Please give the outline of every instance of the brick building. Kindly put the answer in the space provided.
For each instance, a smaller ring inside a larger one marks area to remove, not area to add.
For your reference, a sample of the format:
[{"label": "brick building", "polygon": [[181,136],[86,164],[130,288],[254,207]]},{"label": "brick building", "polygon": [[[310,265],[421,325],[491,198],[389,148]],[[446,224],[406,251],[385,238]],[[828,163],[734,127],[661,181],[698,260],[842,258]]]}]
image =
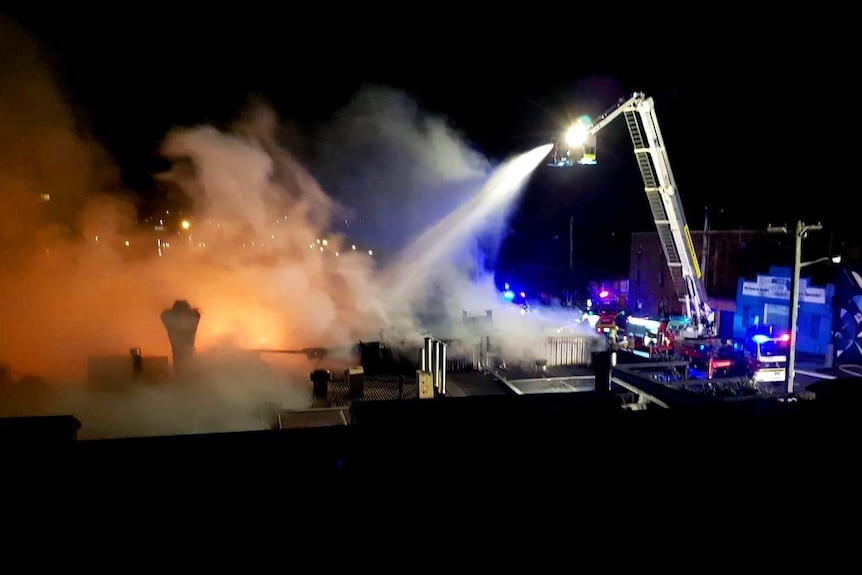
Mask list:
[{"label": "brick building", "polygon": [[[763,262],[784,261],[789,257],[785,250],[772,241],[767,232],[759,230],[711,230],[691,232],[709,302],[717,313],[720,333],[732,329],[732,320],[722,327],[721,315],[734,313],[738,277],[749,277],[754,275],[762,268]],[[661,304],[665,303],[672,314],[682,314],[682,306],[674,289],[670,273],[657,232],[633,232],[632,237],[630,259],[628,306],[633,314],[652,315],[657,313]]]}]

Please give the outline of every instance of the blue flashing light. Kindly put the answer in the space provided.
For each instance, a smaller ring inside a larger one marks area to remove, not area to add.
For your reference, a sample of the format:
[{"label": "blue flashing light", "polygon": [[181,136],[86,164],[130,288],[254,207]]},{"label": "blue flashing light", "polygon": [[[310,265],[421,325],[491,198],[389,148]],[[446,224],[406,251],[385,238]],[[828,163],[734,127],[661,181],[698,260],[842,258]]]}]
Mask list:
[{"label": "blue flashing light", "polygon": [[753,341],[758,344],[761,344],[765,342],[771,340],[769,339],[771,338],[766,335],[761,334],[757,334],[752,337]]},{"label": "blue flashing light", "polygon": [[514,299],[515,295],[514,291],[508,289],[503,292],[503,296],[506,300],[511,301]]}]

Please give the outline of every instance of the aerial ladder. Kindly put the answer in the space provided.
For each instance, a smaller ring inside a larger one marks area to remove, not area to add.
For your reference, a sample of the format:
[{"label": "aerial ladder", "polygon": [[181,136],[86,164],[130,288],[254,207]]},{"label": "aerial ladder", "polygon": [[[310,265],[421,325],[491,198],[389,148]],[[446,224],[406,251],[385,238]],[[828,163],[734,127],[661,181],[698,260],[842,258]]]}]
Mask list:
[{"label": "aerial ladder", "polygon": [[676,292],[688,322],[679,335],[685,338],[708,338],[716,336],[714,313],[709,304],[696,254],[675,179],[673,175],[657,118],[653,99],[638,91],[627,99],[623,99],[594,121],[582,116],[566,135],[566,146],[555,146],[550,166],[566,167],[578,164],[592,165],[596,163],[595,135],[619,116],[623,116],[626,122],[649,204]]}]

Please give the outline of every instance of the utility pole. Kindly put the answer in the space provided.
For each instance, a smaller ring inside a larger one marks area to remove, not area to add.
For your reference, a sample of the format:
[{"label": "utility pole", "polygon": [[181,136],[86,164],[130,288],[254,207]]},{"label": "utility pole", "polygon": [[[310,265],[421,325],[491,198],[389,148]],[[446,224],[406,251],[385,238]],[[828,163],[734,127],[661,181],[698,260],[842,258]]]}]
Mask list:
[{"label": "utility pole", "polygon": [[[785,380],[787,393],[791,395],[794,391],[795,373],[798,311],[799,301],[799,287],[802,264],[801,258],[802,246],[802,238],[807,237],[808,231],[817,231],[822,229],[821,224],[811,225],[805,225],[802,221],[798,221],[795,232],[794,264],[791,282],[790,325],[790,341],[787,364],[785,372]],[[766,231],[776,233],[789,233],[785,226],[775,227],[770,226]]]},{"label": "utility pole", "polygon": [[798,220],[795,236],[795,252],[793,273],[791,281],[790,333],[790,344],[788,352],[788,358],[785,375],[787,393],[790,394],[794,393],[797,331],[799,296],[799,283],[801,271],[801,259],[802,241],[804,226],[802,222]]}]

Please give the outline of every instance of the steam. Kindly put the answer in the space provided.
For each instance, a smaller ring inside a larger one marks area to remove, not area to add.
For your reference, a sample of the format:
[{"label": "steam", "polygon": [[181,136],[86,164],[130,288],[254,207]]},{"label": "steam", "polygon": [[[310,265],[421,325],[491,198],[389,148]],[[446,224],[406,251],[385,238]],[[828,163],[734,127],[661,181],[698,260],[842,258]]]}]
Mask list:
[{"label": "steam", "polygon": [[[430,326],[415,313],[430,300],[455,336],[465,309],[494,309],[497,327],[528,334],[522,317],[499,304],[492,278],[477,254],[491,255],[504,231],[508,201],[489,202],[478,218],[453,227],[460,232],[420,268],[411,267],[417,244],[441,219],[470,210],[499,173],[441,118],[424,113],[406,94],[386,88],[366,88],[321,131],[318,150],[327,163],[315,165],[319,180],[277,141],[279,119],[272,108],[253,102],[228,131],[206,125],[176,128],[165,136],[162,152],[173,164],[157,181],[188,200],[183,214],[167,211],[141,223],[109,155],[82,130],[39,57],[38,48],[18,27],[0,20],[0,86],[0,208],[4,221],[0,229],[0,316],[6,328],[0,332],[0,365],[12,379],[0,391],[0,416],[71,413],[83,421],[82,437],[176,434],[258,428],[265,424],[264,404],[299,410],[310,406],[309,370],[319,367],[303,356],[256,353],[248,350],[347,349],[358,340],[377,341],[382,333],[418,343]],[[140,348],[146,359],[167,361],[172,352],[160,314],[178,299],[187,300],[202,313],[196,343],[198,368],[193,377],[167,375],[160,383],[100,387],[88,384],[88,357],[129,357],[129,349]],[[505,187],[510,199],[523,184],[531,167]],[[329,358],[335,362],[350,362],[349,354]]]},{"label": "steam", "polygon": [[429,313],[457,320],[462,316],[461,302],[471,299],[484,301],[482,310],[498,298],[491,280],[497,251],[507,231],[507,217],[514,199],[546,151],[537,150],[525,158],[513,158],[504,166],[495,166],[469,145],[467,139],[449,121],[424,109],[405,92],[386,86],[375,85],[363,88],[319,133],[317,173],[327,189],[340,200],[339,213],[343,215],[343,228],[353,236],[374,246],[381,264],[380,287],[391,307],[400,328],[428,329],[427,325],[412,326],[404,321]]},{"label": "steam", "polygon": [[[174,188],[189,199],[188,230],[177,228],[177,214],[159,214],[152,221],[138,222],[135,207],[121,187],[118,171],[106,152],[77,125],[70,108],[39,57],[38,47],[18,26],[2,20],[0,34],[4,56],[0,66],[0,188],[4,225],[0,227],[0,314],[5,328],[0,335],[0,359],[5,375],[1,416],[71,412],[84,422],[83,434],[150,434],[218,430],[248,416],[248,425],[260,426],[259,406],[266,400],[290,408],[309,407],[308,374],[313,365],[303,356],[260,356],[241,352],[248,349],[340,348],[361,339],[373,339],[387,314],[375,296],[374,259],[365,251],[351,250],[341,235],[326,232],[335,205],[306,170],[275,143],[276,118],[272,110],[252,105],[228,132],[205,125],[175,130],[165,136],[163,154],[175,161],[173,170],[161,175],[162,185]],[[95,387],[88,380],[88,357],[129,358],[129,349],[140,348],[146,359],[170,358],[171,349],[159,315],[177,299],[186,299],[204,312],[196,343],[201,366],[210,366],[193,381],[172,380],[153,385]],[[206,416],[207,407],[235,414],[233,418]]]},{"label": "steam", "polygon": [[389,255],[397,253],[420,234],[473,196],[493,170],[487,159],[468,146],[462,134],[443,118],[428,113],[404,92],[386,86],[369,86],[360,90],[356,97],[320,132],[317,171],[326,188],[342,201],[348,226],[352,234],[381,248]]}]

